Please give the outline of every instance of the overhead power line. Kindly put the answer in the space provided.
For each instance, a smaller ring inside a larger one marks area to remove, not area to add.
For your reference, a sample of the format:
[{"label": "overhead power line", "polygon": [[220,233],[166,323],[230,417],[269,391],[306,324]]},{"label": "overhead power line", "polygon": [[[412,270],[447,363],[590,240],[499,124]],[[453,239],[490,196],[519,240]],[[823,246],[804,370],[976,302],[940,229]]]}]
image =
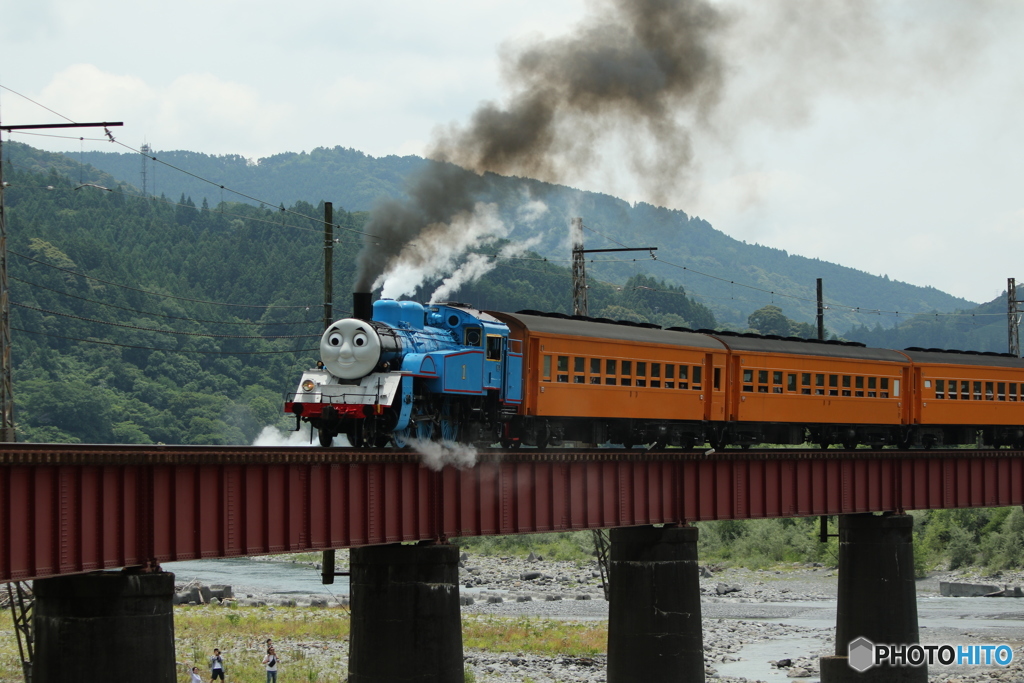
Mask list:
[{"label": "overhead power line", "polygon": [[10,253],[26,260],[60,271],[105,284],[154,296],[190,302],[222,306],[267,309],[306,309],[310,307],[301,305],[293,306],[262,305],[250,304],[238,304],[212,301],[176,296],[133,287],[83,274],[66,268],[59,267],[9,249]]},{"label": "overhead power line", "polygon": [[90,303],[147,316],[158,317],[188,322],[224,325],[259,326],[282,325],[305,325],[319,322],[318,320],[257,322],[249,321],[223,321],[192,318],[145,311],[96,300],[48,287],[40,284],[27,281],[11,275],[10,279],[34,287],[52,292],[64,297],[72,298]]},{"label": "overhead power line", "polygon": [[262,339],[266,340],[277,339],[309,338],[320,337],[320,334],[306,335],[284,335],[262,336],[226,335],[159,329],[106,321],[69,314],[19,303],[12,300],[11,305],[21,308],[82,321],[142,331],[174,335],[213,338],[242,339]]},{"label": "overhead power line", "polygon": [[124,344],[100,340],[71,337],[12,327],[12,330],[35,335],[72,341],[119,347],[179,354],[228,355],[273,355],[291,353],[309,353],[314,352],[318,349],[298,349],[267,351],[210,351],[187,349],[173,349]]}]

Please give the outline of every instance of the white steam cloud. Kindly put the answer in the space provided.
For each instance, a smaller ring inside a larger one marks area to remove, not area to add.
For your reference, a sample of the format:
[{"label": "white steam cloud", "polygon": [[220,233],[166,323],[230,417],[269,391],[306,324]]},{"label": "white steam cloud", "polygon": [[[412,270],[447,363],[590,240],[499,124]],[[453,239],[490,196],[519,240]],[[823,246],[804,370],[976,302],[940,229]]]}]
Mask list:
[{"label": "white steam cloud", "polygon": [[507,236],[508,228],[498,215],[497,205],[477,202],[471,212],[461,212],[455,215],[449,223],[433,223],[405,245],[374,283],[373,288],[382,287],[381,297],[396,299],[404,295],[411,295],[421,283],[456,272],[458,262],[469,250],[482,247]]},{"label": "white steam cloud", "polygon": [[440,471],[445,465],[451,465],[459,469],[467,469],[476,465],[478,453],[474,446],[447,441],[438,442],[416,439],[412,439],[407,443],[422,455],[423,464],[433,471]]},{"label": "white steam cloud", "polygon": [[[276,427],[269,425],[263,428],[252,444],[253,446],[276,447],[309,447],[314,445],[320,447],[317,439],[312,433],[312,428],[307,424],[303,424],[299,431],[283,431]],[[349,446],[346,436],[342,435],[334,438],[334,446]]]}]

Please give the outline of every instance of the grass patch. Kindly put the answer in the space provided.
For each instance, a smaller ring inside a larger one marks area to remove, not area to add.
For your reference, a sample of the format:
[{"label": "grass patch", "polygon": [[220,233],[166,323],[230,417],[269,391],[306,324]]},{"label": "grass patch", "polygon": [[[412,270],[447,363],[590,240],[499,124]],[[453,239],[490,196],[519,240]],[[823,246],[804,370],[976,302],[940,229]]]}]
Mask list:
[{"label": "grass patch", "polygon": [[472,554],[491,556],[527,557],[531,552],[551,561],[574,561],[579,563],[592,561],[594,554],[593,534],[589,531],[542,533],[499,536],[485,536],[460,538],[455,541],[462,549]]},{"label": "grass patch", "polygon": [[493,652],[523,652],[549,656],[558,655],[583,656],[605,653],[607,649],[607,622],[572,622],[534,617],[503,618],[485,615],[463,617],[463,644],[465,648],[473,648]]},{"label": "grass patch", "polygon": [[[281,662],[281,676],[284,680],[308,683],[325,683],[347,679],[348,650],[345,645],[350,629],[349,612],[336,608],[302,608],[179,606],[174,611],[176,660],[181,663],[180,678],[195,664],[208,677],[207,660],[216,646],[222,651],[229,681],[265,681],[263,662],[266,638],[272,638]],[[550,656],[559,655],[582,656],[605,653],[607,648],[607,622],[572,622],[531,617],[506,618],[487,615],[463,615],[463,647],[495,652],[519,652]],[[0,611],[0,681],[22,681],[21,666],[9,610]]]}]

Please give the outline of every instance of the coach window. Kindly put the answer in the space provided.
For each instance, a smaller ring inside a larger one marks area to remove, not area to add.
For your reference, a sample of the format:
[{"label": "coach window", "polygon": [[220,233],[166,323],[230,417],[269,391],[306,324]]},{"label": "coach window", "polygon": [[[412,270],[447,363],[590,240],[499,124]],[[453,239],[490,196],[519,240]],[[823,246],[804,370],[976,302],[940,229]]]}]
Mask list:
[{"label": "coach window", "polygon": [[1009,383],[1009,400],[1015,402],[1017,401],[1017,383]]},{"label": "coach window", "polygon": [[645,379],[647,372],[647,362],[637,362],[636,365],[636,386],[642,387],[646,386],[646,379]]},{"label": "coach window", "polygon": [[759,370],[758,373],[758,384],[768,384],[768,370]]},{"label": "coach window", "polygon": [[838,375],[830,374],[829,377],[829,390],[828,395],[833,396],[839,396],[838,387]]},{"label": "coach window", "polygon": [[702,376],[702,368],[699,366],[694,366],[692,376],[692,388],[695,390],[701,390]]},{"label": "coach window", "polygon": [[674,375],[675,366],[671,364],[665,364],[665,380],[664,387],[670,389],[675,388]]},{"label": "coach window", "polygon": [[824,385],[825,387],[825,378],[824,374],[816,373],[815,376],[815,395],[825,395]]},{"label": "coach window", "polygon": [[617,382],[617,364],[615,360],[611,359],[606,359],[605,364],[605,385],[615,385]]},{"label": "coach window", "polygon": [[586,382],[586,377],[584,376],[586,364],[586,359],[582,357],[574,357],[574,373],[573,382],[575,383],[582,384]]},{"label": "coach window", "polygon": [[858,375],[855,379],[855,396],[860,397],[864,397],[865,395],[863,390],[864,388],[864,377]]},{"label": "coach window", "polygon": [[569,379],[568,371],[569,371],[569,356],[557,356],[557,368],[556,381],[562,383],[568,383]]},{"label": "coach window", "polygon": [[797,392],[797,375],[793,373],[789,373],[787,377],[787,391],[792,392]]},{"label": "coach window", "polygon": [[551,356],[546,354],[543,358],[543,371],[542,376],[544,381],[550,381],[551,373]]},{"label": "coach window", "polygon": [[960,400],[969,400],[970,396],[970,382],[965,380],[960,380]]},{"label": "coach window", "polygon": [[997,385],[997,396],[999,401],[1006,401],[1006,384],[1003,382],[999,382]]},{"label": "coach window", "polygon": [[811,388],[811,373],[801,373],[801,394],[805,394],[808,395],[812,393]]},{"label": "coach window", "polygon": [[590,384],[601,384],[601,359],[593,358],[590,361]]},{"label": "coach window", "polygon": [[935,383],[935,395],[936,399],[944,399],[945,395],[945,381],[941,379],[937,379]]},{"label": "coach window", "polygon": [[842,395],[845,396],[851,396],[851,390],[850,392],[851,382],[851,377],[844,375],[842,378],[842,384],[843,388]]},{"label": "coach window", "polygon": [[749,369],[743,369],[743,380],[742,392],[754,392],[753,383],[753,370]]},{"label": "coach window", "polygon": [[978,381],[973,382],[974,387],[973,396],[973,400],[982,400],[982,382]]},{"label": "coach window", "polygon": [[868,389],[867,396],[872,398],[877,397],[877,378],[873,377],[867,377],[867,387]]},{"label": "coach window", "polygon": [[773,385],[772,393],[783,393],[782,385],[783,383],[783,371],[773,371]]},{"label": "coach window", "polygon": [[957,380],[948,380],[948,391],[947,398],[950,400],[958,400],[957,386],[958,388]]},{"label": "coach window", "polygon": [[719,391],[721,388],[721,368],[715,367],[713,373],[713,387],[715,391]]},{"label": "coach window", "polygon": [[893,379],[893,397],[900,397],[900,379]]},{"label": "coach window", "polygon": [[623,360],[620,365],[622,376],[619,383],[623,386],[630,386],[632,383],[631,374],[632,376],[632,361]]},{"label": "coach window", "polygon": [[985,400],[990,401],[995,401],[994,392],[994,382],[985,382]]},{"label": "coach window", "polygon": [[654,388],[661,388],[661,383],[660,379],[661,375],[661,363],[651,363],[650,370],[651,370],[650,374],[651,378],[650,382],[650,386]]},{"label": "coach window", "polygon": [[679,365],[679,373],[678,380],[679,378],[678,389],[689,389],[688,377],[689,379],[688,366],[683,365]]}]

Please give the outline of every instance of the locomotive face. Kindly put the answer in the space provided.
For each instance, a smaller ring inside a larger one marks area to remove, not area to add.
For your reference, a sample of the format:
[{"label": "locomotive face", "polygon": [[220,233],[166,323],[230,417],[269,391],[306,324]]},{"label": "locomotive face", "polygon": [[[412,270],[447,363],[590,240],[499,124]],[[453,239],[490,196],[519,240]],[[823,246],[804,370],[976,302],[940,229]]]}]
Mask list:
[{"label": "locomotive face", "polygon": [[320,344],[321,358],[327,370],[337,377],[345,379],[354,379],[363,377],[371,372],[380,358],[381,345],[377,333],[363,321],[356,319],[344,319],[332,324],[323,335]]}]

